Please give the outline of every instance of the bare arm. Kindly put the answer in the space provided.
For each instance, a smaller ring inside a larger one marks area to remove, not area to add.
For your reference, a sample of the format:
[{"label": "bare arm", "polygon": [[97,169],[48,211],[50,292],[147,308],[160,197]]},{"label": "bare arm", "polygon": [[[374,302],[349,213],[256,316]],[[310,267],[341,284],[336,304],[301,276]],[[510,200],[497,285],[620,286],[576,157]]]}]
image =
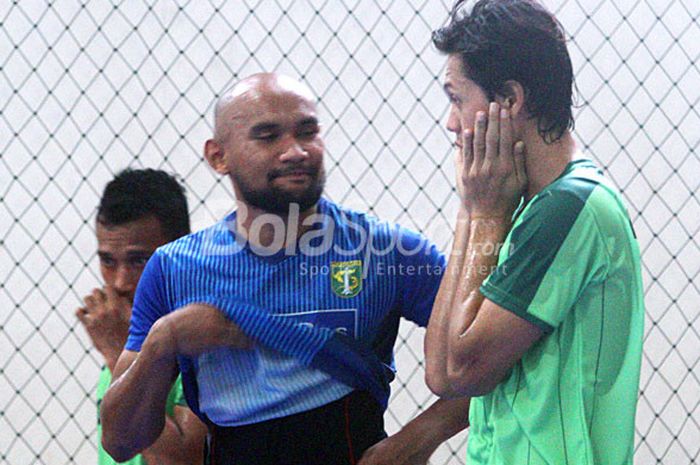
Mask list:
[{"label": "bare arm", "polygon": [[427,381],[433,392],[443,397],[451,397],[480,394],[483,386],[465,385],[461,383],[466,375],[465,368],[472,364],[473,349],[466,344],[468,331],[480,310],[485,299],[478,289],[497,263],[498,252],[510,228],[511,217],[526,183],[524,163],[524,148],[522,143],[513,144],[511,114],[494,103],[489,107],[488,122],[485,114],[477,115],[475,129],[466,129],[463,139],[463,152],[459,160],[463,168],[458,168],[461,199],[470,217],[468,227],[459,228],[455,240],[455,246],[463,247],[461,264],[451,257],[454,263],[441,282],[441,292],[445,286],[445,296],[453,295],[451,299],[436,299],[426,341]]},{"label": "bare arm", "polygon": [[159,319],[152,327],[139,353],[124,350],[115,368],[113,382],[103,400],[101,414],[103,429],[102,443],[106,451],[117,461],[124,461],[150,446],[158,439],[166,426],[165,407],[170,388],[177,375],[177,354],[192,356],[220,347],[247,348],[250,343],[235,324],[231,322],[218,310],[207,305],[193,304]]},{"label": "bare arm", "polygon": [[459,211],[456,226],[455,236],[451,252],[448,261],[432,310],[424,341],[426,364],[426,383],[433,392],[443,392],[447,390],[447,364],[448,340],[445,336],[449,329],[450,314],[457,292],[458,285],[461,281],[468,243],[469,227],[469,216],[462,203]]},{"label": "bare arm", "polygon": [[440,399],[406,425],[397,433],[383,440],[366,451],[357,465],[425,465],[438,446],[468,426],[469,398],[460,399],[448,400]]},{"label": "bare arm", "polygon": [[175,406],[173,417],[166,416],[164,428],[161,434],[153,444],[141,453],[148,463],[163,465],[188,465],[201,464],[204,452],[203,450],[207,429],[203,422],[188,408],[183,406]]}]

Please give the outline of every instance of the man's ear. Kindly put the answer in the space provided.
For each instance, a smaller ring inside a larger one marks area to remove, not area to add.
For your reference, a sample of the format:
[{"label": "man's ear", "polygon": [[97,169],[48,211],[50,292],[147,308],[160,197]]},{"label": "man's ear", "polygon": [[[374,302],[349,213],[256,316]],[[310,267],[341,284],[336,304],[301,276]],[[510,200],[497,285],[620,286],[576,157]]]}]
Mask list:
[{"label": "man's ear", "polygon": [[514,80],[508,80],[503,85],[501,93],[503,100],[502,105],[506,108],[510,109],[512,117],[515,117],[526,111],[525,100],[525,90],[519,82]]},{"label": "man's ear", "polygon": [[226,162],[224,149],[220,143],[213,139],[210,139],[205,142],[204,151],[204,156],[211,167],[218,173],[222,175],[226,175],[230,173]]}]

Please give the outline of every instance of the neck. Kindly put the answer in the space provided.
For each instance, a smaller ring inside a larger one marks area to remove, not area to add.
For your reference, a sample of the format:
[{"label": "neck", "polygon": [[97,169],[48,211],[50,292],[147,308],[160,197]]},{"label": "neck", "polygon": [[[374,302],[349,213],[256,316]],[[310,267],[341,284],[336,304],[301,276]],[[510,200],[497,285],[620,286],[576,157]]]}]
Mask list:
[{"label": "neck", "polygon": [[546,144],[535,128],[531,129],[524,139],[526,146],[526,166],[528,181],[526,200],[529,200],[560,176],[571,161],[579,157],[576,144],[571,133],[567,131],[561,139],[551,144]]},{"label": "neck", "polygon": [[298,205],[294,204],[290,206],[290,212],[286,214],[277,214],[252,206],[241,200],[237,200],[236,233],[247,240],[251,247],[264,249],[269,252],[276,252],[296,243],[301,236],[312,226],[304,224],[304,220],[315,213],[317,209],[316,204],[304,211],[299,211]]}]

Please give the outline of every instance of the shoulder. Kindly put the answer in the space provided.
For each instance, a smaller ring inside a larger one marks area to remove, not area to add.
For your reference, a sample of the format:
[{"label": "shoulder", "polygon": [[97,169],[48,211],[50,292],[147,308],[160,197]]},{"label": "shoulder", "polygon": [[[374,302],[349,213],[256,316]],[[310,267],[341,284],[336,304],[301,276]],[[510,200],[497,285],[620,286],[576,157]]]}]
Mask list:
[{"label": "shoulder", "polygon": [[232,213],[216,223],[208,227],[198,231],[181,237],[158,248],[154,254],[164,262],[181,259],[191,259],[195,257],[206,256],[215,256],[225,252],[230,252],[230,248],[238,245],[236,241],[234,233],[235,229],[234,225],[235,213]]},{"label": "shoulder", "polygon": [[366,212],[357,211],[337,204],[323,198],[318,212],[328,214],[335,222],[335,228],[350,233],[357,233],[369,240],[370,236],[375,243],[397,244],[413,249],[433,246],[432,242],[424,235],[414,230],[390,221],[380,219]]},{"label": "shoulder", "polygon": [[627,216],[623,201],[619,192],[603,175],[602,171],[590,160],[579,160],[574,162],[561,177],[548,186],[535,197],[523,212],[523,217],[534,216],[543,217],[555,222],[569,222],[577,220],[582,215],[592,218],[613,215]]}]

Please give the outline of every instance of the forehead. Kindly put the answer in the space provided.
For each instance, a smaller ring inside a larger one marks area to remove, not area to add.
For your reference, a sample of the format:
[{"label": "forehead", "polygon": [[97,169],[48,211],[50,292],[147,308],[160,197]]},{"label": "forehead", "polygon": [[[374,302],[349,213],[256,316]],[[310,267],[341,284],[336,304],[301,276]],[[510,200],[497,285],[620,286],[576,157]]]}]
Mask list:
[{"label": "forehead", "polygon": [[455,54],[453,54],[448,56],[446,68],[444,85],[446,89],[456,91],[462,90],[463,91],[469,89],[477,85],[472,80],[468,78],[465,72],[462,58]]},{"label": "forehead", "polygon": [[311,118],[316,118],[317,112],[315,102],[308,97],[293,90],[276,88],[264,88],[249,91],[238,99],[229,113],[228,118],[232,125],[240,127],[249,127],[263,122],[284,125],[290,125]]},{"label": "forehead", "polygon": [[152,252],[158,247],[168,242],[160,222],[154,216],[150,216],[119,225],[107,225],[97,222],[96,231],[98,246],[98,251],[104,253],[117,254],[138,251],[143,251]]}]

